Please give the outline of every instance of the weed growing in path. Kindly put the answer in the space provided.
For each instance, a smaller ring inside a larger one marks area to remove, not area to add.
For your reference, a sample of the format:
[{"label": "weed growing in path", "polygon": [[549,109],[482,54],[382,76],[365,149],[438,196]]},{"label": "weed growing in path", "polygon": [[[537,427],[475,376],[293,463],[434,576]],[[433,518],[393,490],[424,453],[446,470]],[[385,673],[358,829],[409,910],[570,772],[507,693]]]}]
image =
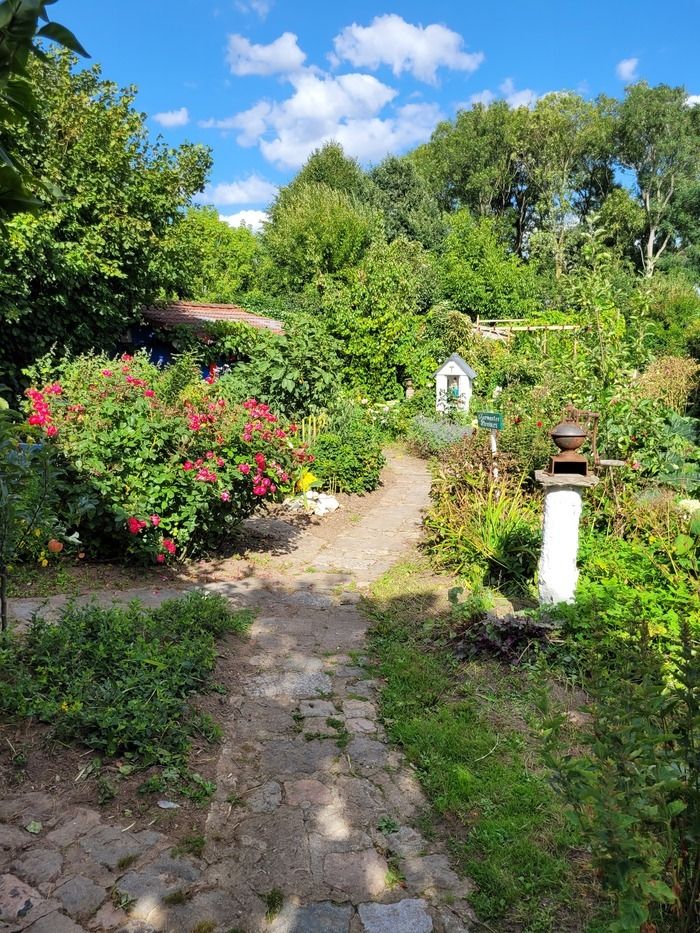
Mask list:
[{"label": "weed growing in path", "polygon": [[274,888],[270,891],[261,897],[266,907],[266,918],[269,923],[281,912],[284,902],[284,894],[278,889]]}]

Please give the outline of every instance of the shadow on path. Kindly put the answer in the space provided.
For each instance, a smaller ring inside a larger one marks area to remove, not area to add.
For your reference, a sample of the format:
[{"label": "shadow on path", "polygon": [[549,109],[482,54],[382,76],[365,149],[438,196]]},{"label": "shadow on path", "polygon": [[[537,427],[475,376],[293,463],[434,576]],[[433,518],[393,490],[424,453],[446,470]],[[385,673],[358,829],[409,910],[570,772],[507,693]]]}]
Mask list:
[{"label": "shadow on path", "polygon": [[[0,803],[0,841],[6,853],[0,879],[0,916],[12,929],[46,933],[75,933],[86,928],[95,930],[269,933],[451,933],[470,929],[469,883],[456,875],[439,843],[424,838],[412,825],[427,805],[416,779],[400,753],[389,745],[376,709],[376,682],[368,678],[364,653],[368,616],[357,606],[366,587],[388,569],[419,534],[422,510],[428,501],[429,477],[424,462],[396,455],[388,463],[383,490],[359,522],[330,540],[317,540],[311,531],[301,536],[285,573],[273,568],[241,580],[206,584],[202,589],[223,594],[237,606],[257,609],[249,638],[235,657],[222,746],[217,766],[217,789],[207,817],[203,858],[170,855],[168,838],[157,832],[106,825],[96,812],[80,808],[61,814],[56,801],[44,795],[26,795]],[[21,828],[29,812],[35,820],[44,807],[47,833],[41,840],[31,840]],[[146,593],[121,594],[159,602],[177,592]]]}]

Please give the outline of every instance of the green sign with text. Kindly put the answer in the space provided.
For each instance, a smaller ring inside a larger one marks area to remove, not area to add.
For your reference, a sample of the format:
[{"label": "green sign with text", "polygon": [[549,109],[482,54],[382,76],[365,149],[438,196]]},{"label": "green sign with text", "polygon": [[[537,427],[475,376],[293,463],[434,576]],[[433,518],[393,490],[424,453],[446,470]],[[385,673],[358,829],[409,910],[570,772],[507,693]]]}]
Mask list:
[{"label": "green sign with text", "polygon": [[502,413],[496,412],[479,412],[477,415],[477,420],[479,427],[494,430],[503,430],[503,417]]}]

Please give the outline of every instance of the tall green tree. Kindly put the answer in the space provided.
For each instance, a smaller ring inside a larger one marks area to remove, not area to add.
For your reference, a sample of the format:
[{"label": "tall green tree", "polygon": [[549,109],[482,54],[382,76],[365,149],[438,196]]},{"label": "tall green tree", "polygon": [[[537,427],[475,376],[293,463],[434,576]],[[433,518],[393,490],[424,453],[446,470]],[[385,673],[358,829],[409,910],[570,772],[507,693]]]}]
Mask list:
[{"label": "tall green tree", "polygon": [[673,87],[662,84],[652,88],[644,81],[627,88],[626,96],[617,108],[616,141],[618,158],[622,167],[634,173],[637,194],[645,215],[645,228],[639,247],[642,269],[645,276],[651,277],[665,251],[674,245],[673,211],[680,193],[688,186],[697,182],[700,171],[700,115],[697,107],[687,107],[687,91],[682,87]]},{"label": "tall green tree", "polygon": [[[425,313],[435,298],[436,281],[432,256],[416,242],[399,238],[388,244],[380,239],[373,242],[361,262],[341,279],[331,282],[323,294],[322,309],[329,332],[337,339],[349,379],[372,399],[399,396],[405,376],[416,378],[426,375],[422,368],[426,357],[422,334]],[[428,369],[434,364],[431,358]]]},{"label": "tall green tree", "polygon": [[[671,208],[670,222],[674,232],[673,251],[664,258],[663,264],[684,270],[695,283],[700,282],[700,174],[696,180],[686,179],[679,187],[674,196]],[[696,107],[698,117],[700,117],[700,107]]]},{"label": "tall green tree", "polygon": [[369,172],[369,177],[375,187],[374,202],[383,212],[387,238],[391,240],[401,237],[416,240],[429,250],[438,247],[447,231],[437,199],[430,191],[426,182],[412,162],[404,158],[389,156]]},{"label": "tall green tree", "polygon": [[94,347],[108,348],[138,315],[141,307],[163,293],[170,294],[177,271],[161,261],[162,243],[195,193],[203,187],[210,164],[209,150],[187,144],[176,150],[149,141],[143,115],[134,108],[134,89],[121,90],[113,83],[103,80],[98,67],[74,72],[75,57],[63,54],[30,63],[29,72],[34,86],[43,88],[38,100],[41,132],[27,125],[15,143],[27,163],[34,165],[63,195],[38,214],[17,213],[5,226],[5,235],[0,240],[0,381],[15,380],[19,369],[54,345],[79,352]]},{"label": "tall green tree", "polygon": [[256,261],[259,248],[258,239],[249,228],[242,226],[233,228],[220,218],[214,207],[190,207],[181,222],[174,225],[164,245],[162,261],[166,269],[171,269],[176,277],[173,287],[177,297],[205,302],[228,303],[239,300],[242,293],[253,287],[255,283]]},{"label": "tall green tree", "polygon": [[563,271],[566,239],[572,226],[598,208],[613,185],[612,117],[604,100],[592,104],[574,93],[548,94],[531,107],[510,108],[505,101],[496,101],[487,106],[480,104],[459,112],[454,120],[439,124],[429,142],[408,156],[425,178],[444,209],[451,211],[467,208],[474,216],[495,217],[508,223],[513,250],[524,258],[531,252],[533,233],[539,234],[539,250],[546,249],[558,274]]},{"label": "tall green tree", "polygon": [[602,241],[615,255],[631,264],[633,268],[637,268],[639,258],[637,244],[641,239],[645,226],[645,213],[637,198],[628,189],[620,187],[614,189],[605,199],[593,219],[596,229],[600,231]]},{"label": "tall green tree", "polygon": [[612,123],[597,105],[571,93],[549,94],[537,101],[527,120],[526,174],[534,207],[532,226],[540,246],[551,257],[556,275],[560,277],[565,271],[567,238],[576,232],[577,224],[602,201],[613,185],[611,134]]},{"label": "tall green tree", "polygon": [[379,212],[360,201],[352,195],[319,182],[307,182],[300,185],[293,184],[290,191],[279,199],[263,232],[262,241],[268,263],[267,274],[273,291],[301,292],[308,287],[322,291],[327,279],[357,265],[373,240],[382,235],[382,220]]},{"label": "tall green tree", "polygon": [[538,283],[534,266],[526,264],[510,251],[499,232],[496,221],[489,217],[473,218],[467,210],[456,213],[451,219],[451,230],[445,242],[439,265],[442,291],[456,309],[475,317],[490,318],[514,318],[525,317],[537,309]]},{"label": "tall green tree", "polygon": [[467,207],[474,215],[505,214],[516,206],[518,188],[521,184],[519,154],[522,147],[522,134],[527,112],[524,108],[512,110],[505,101],[497,101],[489,106],[478,104],[468,110],[460,110],[454,121],[444,121],[437,126],[429,143],[417,148],[409,157],[427,180],[432,190],[445,210],[455,210]]},{"label": "tall green tree", "polygon": [[288,200],[294,198],[301,189],[310,184],[320,184],[359,201],[369,201],[372,196],[371,183],[356,160],[346,156],[341,143],[330,141],[313,151],[295,177],[288,185],[281,188],[270,210],[273,219],[278,208],[282,208]]}]

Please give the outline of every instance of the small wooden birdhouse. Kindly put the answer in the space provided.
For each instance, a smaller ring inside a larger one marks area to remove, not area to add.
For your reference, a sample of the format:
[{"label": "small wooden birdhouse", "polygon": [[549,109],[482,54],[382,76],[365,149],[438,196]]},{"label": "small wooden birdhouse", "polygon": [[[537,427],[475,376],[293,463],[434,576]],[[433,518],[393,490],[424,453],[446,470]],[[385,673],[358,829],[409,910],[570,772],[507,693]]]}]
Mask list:
[{"label": "small wooden birdhouse", "polygon": [[436,393],[436,410],[443,413],[454,408],[463,411],[468,411],[473,388],[473,384],[477,374],[456,352],[449,357],[435,373]]}]

